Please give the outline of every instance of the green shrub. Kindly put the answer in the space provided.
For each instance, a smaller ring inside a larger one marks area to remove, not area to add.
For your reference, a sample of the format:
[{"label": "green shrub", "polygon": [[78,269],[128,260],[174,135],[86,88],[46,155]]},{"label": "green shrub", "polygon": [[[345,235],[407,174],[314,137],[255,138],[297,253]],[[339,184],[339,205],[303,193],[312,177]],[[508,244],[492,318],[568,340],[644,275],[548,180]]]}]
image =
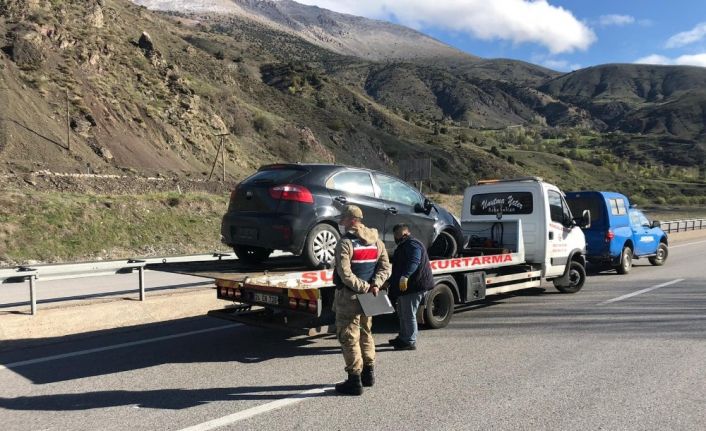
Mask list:
[{"label": "green shrub", "polygon": [[253,122],[253,126],[258,133],[265,134],[269,133],[274,129],[275,125],[273,121],[268,117],[264,115],[259,115],[255,117]]}]

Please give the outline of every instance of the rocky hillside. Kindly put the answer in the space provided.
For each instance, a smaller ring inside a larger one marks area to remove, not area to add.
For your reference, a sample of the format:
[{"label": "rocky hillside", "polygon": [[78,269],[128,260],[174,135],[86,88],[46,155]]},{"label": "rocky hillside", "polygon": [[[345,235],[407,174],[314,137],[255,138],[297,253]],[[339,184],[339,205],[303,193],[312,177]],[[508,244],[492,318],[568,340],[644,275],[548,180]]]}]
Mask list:
[{"label": "rocky hillside", "polygon": [[[215,135],[227,132],[226,161],[229,178],[241,178],[262,164],[278,161],[335,161],[396,172],[397,159],[435,154],[462,170],[469,180],[494,171],[517,173],[517,167],[472,145],[458,158],[452,136],[434,136],[429,124],[414,125],[355,86],[347,86],[326,68],[357,61],[325,50],[302,39],[254,21],[242,20],[226,28],[223,22],[161,16],[125,0],[83,1],[6,0],[2,1],[0,72],[0,84],[3,108],[0,124],[0,158],[2,170],[18,173],[39,170],[109,173],[130,172],[146,175],[208,177],[221,140]],[[448,173],[440,170],[435,187],[457,183]],[[68,95],[70,150],[66,127],[67,91]]]},{"label": "rocky hillside", "polygon": [[288,0],[231,0],[207,1],[177,0],[173,1],[157,0],[135,0],[136,3],[154,10],[189,11],[197,13],[209,13],[230,14],[256,21],[277,30],[294,34],[311,43],[337,53],[375,61],[386,60],[430,60],[439,59],[463,61],[472,61],[478,59],[449,46],[421,33],[405,27],[385,22],[334,12],[314,6],[309,6]]},{"label": "rocky hillside", "polygon": [[[705,150],[699,140],[704,120],[696,109],[704,100],[698,88],[697,71],[675,67],[660,80],[652,66],[616,67],[616,72],[597,72],[599,67],[564,75],[530,64],[509,60],[481,60],[450,48],[424,49],[439,43],[415,32],[420,51],[400,50],[401,59],[376,63],[361,46],[335,49],[308,34],[315,28],[349,27],[339,35],[375,34],[375,50],[383,49],[387,30],[405,40],[408,29],[304,6],[288,1],[231,1],[209,2],[226,10],[196,8],[199,13],[155,12],[126,0],[0,0],[0,99],[0,171],[18,174],[34,171],[85,172],[208,179],[218,157],[221,135],[225,134],[226,177],[239,180],[264,163],[280,161],[322,161],[364,166],[397,173],[400,160],[430,156],[435,172],[431,188],[452,193],[481,178],[537,173],[570,186],[616,184],[626,160],[642,166],[623,186],[647,196],[656,196],[680,185],[658,186],[648,194],[643,184],[657,172],[667,172],[670,180],[689,181],[699,175],[698,163]],[[153,1],[153,7],[203,5],[207,2]],[[446,56],[429,62],[428,52]],[[654,138],[629,133],[653,133]]]}]

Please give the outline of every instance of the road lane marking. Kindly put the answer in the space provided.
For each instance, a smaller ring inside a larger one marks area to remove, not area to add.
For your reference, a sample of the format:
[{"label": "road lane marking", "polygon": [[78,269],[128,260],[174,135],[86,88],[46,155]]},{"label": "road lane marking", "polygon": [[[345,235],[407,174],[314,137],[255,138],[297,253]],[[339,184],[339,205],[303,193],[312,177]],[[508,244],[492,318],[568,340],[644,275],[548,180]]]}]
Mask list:
[{"label": "road lane marking", "polygon": [[333,387],[320,387],[322,388],[311,389],[292,396],[284,398],[268,403],[238,412],[216,419],[182,429],[181,431],[206,431],[232,424],[239,421],[246,419],[303,401],[313,395],[319,395],[334,389]]},{"label": "road lane marking", "polygon": [[18,368],[24,366],[47,362],[62,359],[80,356],[123,348],[147,344],[162,341],[174,339],[200,334],[233,328],[243,325],[240,323],[191,331],[182,333],[129,342],[108,346],[61,354],[22,361],[6,364],[0,364],[0,370]]},{"label": "road lane marking", "polygon": [[699,244],[706,243],[706,239],[705,241],[700,241],[688,243],[679,244],[670,246],[669,248],[677,248],[687,246],[695,245]]},{"label": "road lane marking", "polygon": [[674,280],[657,285],[644,289],[628,294],[599,303],[598,305],[605,305],[626,299],[645,293],[664,287],[669,286],[685,280],[683,279],[676,279]]}]

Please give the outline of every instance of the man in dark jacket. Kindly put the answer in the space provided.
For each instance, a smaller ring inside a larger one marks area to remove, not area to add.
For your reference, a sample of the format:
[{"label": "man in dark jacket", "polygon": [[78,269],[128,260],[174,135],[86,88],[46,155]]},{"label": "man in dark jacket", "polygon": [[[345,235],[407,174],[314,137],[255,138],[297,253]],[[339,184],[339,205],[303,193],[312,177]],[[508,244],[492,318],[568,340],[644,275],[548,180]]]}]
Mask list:
[{"label": "man in dark jacket", "polygon": [[434,286],[433,277],[428,255],[425,246],[418,240],[412,237],[408,225],[404,224],[399,224],[394,227],[394,236],[397,247],[392,259],[392,274],[389,281],[389,295],[391,299],[397,299],[397,312],[400,324],[400,329],[398,337],[389,341],[396,350],[415,350],[418,331],[416,316],[419,307],[427,290],[431,290]]}]

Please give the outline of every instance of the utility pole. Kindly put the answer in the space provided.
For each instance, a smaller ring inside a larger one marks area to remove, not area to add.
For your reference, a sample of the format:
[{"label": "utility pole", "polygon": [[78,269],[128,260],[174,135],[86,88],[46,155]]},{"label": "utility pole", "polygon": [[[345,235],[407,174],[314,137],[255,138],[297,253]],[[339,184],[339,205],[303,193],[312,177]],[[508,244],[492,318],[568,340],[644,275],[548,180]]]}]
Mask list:
[{"label": "utility pole", "polygon": [[66,90],[66,114],[67,136],[67,148],[70,153],[71,151],[70,130],[70,107],[69,96],[68,87]]},{"label": "utility pole", "polygon": [[210,173],[207,181],[210,181],[216,165],[218,160],[218,156],[220,152],[221,157],[223,173],[222,182],[225,182],[226,169],[225,168],[225,157],[224,138],[231,133],[222,133],[220,134],[215,134],[214,136],[220,137],[220,143],[219,148],[217,153]]}]

